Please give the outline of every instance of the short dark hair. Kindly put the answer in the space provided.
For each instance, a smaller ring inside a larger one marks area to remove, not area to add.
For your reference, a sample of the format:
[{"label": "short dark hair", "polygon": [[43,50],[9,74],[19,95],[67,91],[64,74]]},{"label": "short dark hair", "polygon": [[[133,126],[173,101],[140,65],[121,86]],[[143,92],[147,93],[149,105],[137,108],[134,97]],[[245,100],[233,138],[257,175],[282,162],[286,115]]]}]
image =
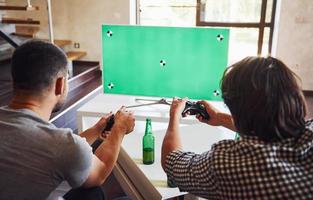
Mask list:
[{"label": "short dark hair", "polygon": [[13,80],[13,84],[14,90],[21,90],[38,94],[41,93],[52,84],[55,79],[60,72],[64,73],[64,76],[67,72],[67,58],[65,54],[61,49],[54,45],[50,43],[42,41],[35,40],[31,40],[23,44],[16,49],[12,57],[12,69],[11,71]]},{"label": "short dark hair", "polygon": [[251,136],[256,136],[262,140],[268,142],[273,142],[280,141],[287,138],[299,138],[305,128],[306,105],[303,94],[298,82],[298,77],[281,61],[272,57],[248,57],[231,66],[225,70],[223,77],[221,81],[222,95],[225,103],[228,107],[233,117],[236,128],[240,134]]}]

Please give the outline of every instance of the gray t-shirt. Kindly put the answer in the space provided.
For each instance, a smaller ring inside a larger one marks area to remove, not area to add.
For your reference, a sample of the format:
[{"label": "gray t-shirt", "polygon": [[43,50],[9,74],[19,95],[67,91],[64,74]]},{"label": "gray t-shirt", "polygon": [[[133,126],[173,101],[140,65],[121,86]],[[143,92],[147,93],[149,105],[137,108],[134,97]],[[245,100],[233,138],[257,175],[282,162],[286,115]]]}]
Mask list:
[{"label": "gray t-shirt", "polygon": [[52,124],[47,122],[42,119],[33,111],[26,109],[21,109],[15,110],[8,107],[0,107],[0,199],[4,200],[8,199],[12,200],[17,199],[45,199],[64,179],[73,187],[78,187],[82,185],[89,175],[93,156],[91,148],[84,138],[74,134],[70,129],[57,128]]}]

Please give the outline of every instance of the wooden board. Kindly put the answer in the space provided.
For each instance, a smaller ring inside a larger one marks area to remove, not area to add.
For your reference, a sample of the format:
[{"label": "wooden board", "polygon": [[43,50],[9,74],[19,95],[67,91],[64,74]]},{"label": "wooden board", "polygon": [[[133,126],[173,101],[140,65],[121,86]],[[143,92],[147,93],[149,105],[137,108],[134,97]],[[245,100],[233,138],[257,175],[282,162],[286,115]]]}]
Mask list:
[{"label": "wooden board", "polygon": [[28,11],[39,10],[39,7],[37,6],[28,7],[26,6],[13,6],[5,5],[1,5],[0,8],[0,10],[8,10],[23,11]]},{"label": "wooden board", "polygon": [[[70,40],[66,40],[56,39],[55,41],[54,39],[54,44],[57,46],[62,48],[63,47],[67,45],[69,45],[73,42]],[[50,40],[48,39],[41,39],[47,42],[50,42]]]},{"label": "wooden board", "polygon": [[26,19],[21,19],[13,18],[9,18],[3,17],[1,22],[7,24],[30,24],[39,25],[40,23],[40,21],[31,19],[32,18]]},{"label": "wooden board", "polygon": [[72,43],[72,41],[70,40],[54,40],[54,44],[60,47],[63,47]]},{"label": "wooden board", "polygon": [[40,30],[40,28],[35,26],[17,26],[15,27],[16,31],[11,35],[13,35],[25,37],[35,38],[36,33]]},{"label": "wooden board", "polygon": [[15,32],[11,34],[11,35],[23,37],[31,38],[35,38],[35,34],[25,33],[21,33]]},{"label": "wooden board", "polygon": [[70,51],[66,53],[69,60],[76,60],[81,58],[85,56],[86,54],[87,56],[87,53],[82,51]]}]

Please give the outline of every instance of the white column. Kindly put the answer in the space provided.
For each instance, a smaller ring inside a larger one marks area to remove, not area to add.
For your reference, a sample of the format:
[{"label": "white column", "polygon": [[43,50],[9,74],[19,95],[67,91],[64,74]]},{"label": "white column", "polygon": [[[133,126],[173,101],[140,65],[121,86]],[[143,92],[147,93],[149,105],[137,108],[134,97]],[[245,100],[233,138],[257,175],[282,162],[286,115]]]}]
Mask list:
[{"label": "white column", "polygon": [[50,42],[53,43],[54,43],[53,27],[52,17],[51,4],[51,0],[47,0],[47,4],[48,16],[49,30]]}]

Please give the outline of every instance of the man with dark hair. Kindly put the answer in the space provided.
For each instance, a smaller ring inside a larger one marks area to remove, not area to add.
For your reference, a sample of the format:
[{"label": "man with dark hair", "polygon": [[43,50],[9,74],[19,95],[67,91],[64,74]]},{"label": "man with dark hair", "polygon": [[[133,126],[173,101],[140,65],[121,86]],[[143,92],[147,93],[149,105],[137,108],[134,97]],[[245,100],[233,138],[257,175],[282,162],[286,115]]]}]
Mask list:
[{"label": "man with dark hair", "polygon": [[210,199],[313,199],[313,120],[305,122],[306,106],[302,92],[295,75],[286,65],[277,59],[270,57],[266,58],[258,57],[248,57],[226,69],[221,84],[222,96],[232,115],[222,113],[205,101],[200,101],[205,107],[210,116],[210,120],[205,120],[200,116],[196,116],[200,121],[215,126],[223,126],[239,133],[240,140],[223,140],[213,145],[210,151],[199,154],[183,151],[179,135],[179,122],[186,100],[174,99],[170,111],[170,120],[162,148],[162,165],[170,180],[176,184],[180,189]]},{"label": "man with dark hair", "polygon": [[62,181],[66,181],[74,188],[78,188],[65,195],[65,199],[93,199],[92,195],[98,199],[104,199],[103,194],[99,188],[111,172],[117,159],[123,137],[134,129],[134,116],[123,107],[115,114],[115,122],[106,140],[99,146],[94,155],[89,144],[93,143],[102,133],[111,114],[104,116],[92,127],[83,132],[79,136],[74,134],[71,129],[58,128],[48,122],[52,111],[60,108],[66,97],[67,91],[67,59],[62,50],[52,44],[40,41],[30,41],[17,48],[12,57],[12,71],[14,95],[9,105],[0,108],[0,199],[45,199]]}]

